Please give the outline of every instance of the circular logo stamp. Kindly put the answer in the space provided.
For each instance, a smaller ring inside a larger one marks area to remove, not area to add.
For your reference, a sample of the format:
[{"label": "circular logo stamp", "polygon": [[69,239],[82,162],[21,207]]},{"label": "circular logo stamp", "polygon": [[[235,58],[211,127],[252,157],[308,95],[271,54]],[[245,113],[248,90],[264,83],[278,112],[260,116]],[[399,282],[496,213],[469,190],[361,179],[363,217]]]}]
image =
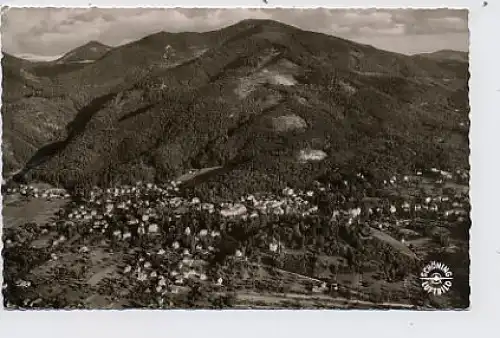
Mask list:
[{"label": "circular logo stamp", "polygon": [[449,267],[442,263],[434,261],[432,261],[424,267],[420,275],[421,284],[423,288],[426,292],[431,293],[435,295],[441,295],[447,292],[452,287],[453,274],[450,270]]}]

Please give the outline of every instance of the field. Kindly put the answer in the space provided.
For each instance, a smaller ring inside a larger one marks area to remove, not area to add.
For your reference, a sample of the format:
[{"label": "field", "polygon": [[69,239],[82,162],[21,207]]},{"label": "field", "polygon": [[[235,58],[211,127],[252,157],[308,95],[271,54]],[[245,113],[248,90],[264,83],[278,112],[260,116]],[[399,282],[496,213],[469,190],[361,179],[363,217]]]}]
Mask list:
[{"label": "field", "polygon": [[[162,186],[139,182],[135,185],[93,190],[84,194],[52,189],[46,185],[3,186],[4,202],[4,278],[3,293],[6,308],[260,308],[268,309],[285,308],[464,308],[468,306],[468,256],[469,206],[466,170],[452,174],[432,168],[428,171],[387,177],[372,194],[361,199],[331,200],[341,188],[318,182],[305,191],[285,188],[280,195],[263,194],[247,195],[236,201],[217,202],[203,201],[175,181]],[[454,275],[453,286],[449,292],[438,297],[423,292],[419,273],[430,260],[440,261],[449,266]],[[340,180],[346,189],[368,179],[359,172],[352,181]],[[196,173],[182,176],[183,183],[196,179]]]}]

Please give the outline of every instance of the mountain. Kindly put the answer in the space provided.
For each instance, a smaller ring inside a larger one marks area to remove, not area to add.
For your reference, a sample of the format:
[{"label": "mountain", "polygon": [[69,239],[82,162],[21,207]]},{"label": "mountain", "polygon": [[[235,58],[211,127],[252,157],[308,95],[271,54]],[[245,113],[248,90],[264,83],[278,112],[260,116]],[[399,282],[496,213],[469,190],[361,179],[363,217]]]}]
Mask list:
[{"label": "mountain", "polygon": [[420,56],[430,58],[436,60],[446,61],[447,60],[463,62],[468,62],[469,59],[468,52],[457,51],[453,50],[440,50],[435,52],[418,54],[418,56]]},{"label": "mountain", "polygon": [[86,44],[82,46],[78,47],[67,53],[56,61],[58,63],[86,63],[93,62],[99,59],[113,48],[96,41],[91,41]]},{"label": "mountain", "polygon": [[35,75],[51,78],[59,76],[59,75],[79,70],[85,67],[85,65],[92,63],[102,57],[113,48],[96,41],[90,41],[90,42],[82,46],[75,48],[56,60],[48,62],[41,62],[35,65],[32,70]]},{"label": "mountain", "polygon": [[431,166],[446,168],[467,167],[468,141],[467,63],[450,64],[388,52],[324,34],[310,32],[269,20],[246,20],[218,31],[203,33],[159,33],[114,49],[98,60],[74,72],[65,74],[53,80],[55,84],[70,84],[86,97],[79,101],[82,105],[75,117],[66,127],[67,137],[38,151],[17,178],[29,181],[35,179],[71,187],[125,183],[138,180],[166,181],[188,170],[217,166],[223,168],[199,187],[208,194],[211,182],[216,182],[220,194],[237,194],[243,190],[266,190],[279,188],[284,184],[306,184],[340,167],[360,169],[369,172]]},{"label": "mountain", "polygon": [[[198,55],[204,51],[201,44],[211,42],[200,33],[183,33],[175,34],[160,32],[130,44],[118,47],[114,52],[109,47],[96,42],[91,42],[69,52],[59,60],[48,62],[34,62],[23,60],[8,54],[4,53],[2,61],[3,76],[2,113],[3,118],[11,123],[9,129],[4,122],[4,141],[3,146],[4,174],[15,172],[23,167],[28,159],[40,148],[59,138],[54,135],[54,130],[63,130],[69,121],[75,117],[76,111],[86,106],[94,98],[105,95],[115,88],[134,81],[150,73],[155,66],[164,67]],[[32,123],[40,118],[45,119],[49,124]],[[80,62],[91,59],[99,60],[95,66],[92,62]],[[27,135],[35,135],[27,140]],[[218,35],[218,31],[212,35]],[[44,126],[50,126],[47,130]]]},{"label": "mountain", "polygon": [[112,49],[96,62],[85,64],[70,64],[71,67],[79,66],[70,72],[61,72],[52,77],[56,89],[59,95],[71,96],[82,106],[89,104],[91,100],[117,90],[117,88],[126,88],[129,84],[162,70],[177,66],[183,62],[191,61],[199,57],[210,48],[214,48],[230,37],[244,30],[247,25],[243,23],[239,26],[233,27],[216,31],[202,33],[192,32],[171,33],[161,31],[138,40]]}]

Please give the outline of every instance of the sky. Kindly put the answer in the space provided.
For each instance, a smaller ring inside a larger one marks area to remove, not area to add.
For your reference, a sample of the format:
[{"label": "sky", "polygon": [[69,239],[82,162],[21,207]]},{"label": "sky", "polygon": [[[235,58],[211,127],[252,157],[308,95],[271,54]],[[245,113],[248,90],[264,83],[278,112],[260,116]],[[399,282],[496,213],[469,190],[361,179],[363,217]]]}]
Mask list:
[{"label": "sky", "polygon": [[438,9],[354,10],[336,9],[203,9],[172,8],[162,9],[66,8],[10,8],[2,10],[1,27],[2,51],[27,59],[48,60],[57,58],[74,48],[93,40],[112,46],[121,45],[160,31],[174,32],[189,31],[200,32],[214,30],[251,18],[272,19],[307,30],[329,34],[391,51],[407,54],[430,52],[445,49],[468,51],[468,10]]}]

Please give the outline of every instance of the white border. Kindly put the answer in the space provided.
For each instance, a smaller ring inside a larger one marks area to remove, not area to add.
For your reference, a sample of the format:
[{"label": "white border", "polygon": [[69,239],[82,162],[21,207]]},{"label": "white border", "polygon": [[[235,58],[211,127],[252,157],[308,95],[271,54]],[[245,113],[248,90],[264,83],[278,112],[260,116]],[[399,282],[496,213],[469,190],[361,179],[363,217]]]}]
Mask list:
[{"label": "white border", "polygon": [[408,7],[431,8],[442,7],[469,8],[471,76],[470,85],[471,125],[470,135],[471,145],[471,193],[473,226],[471,232],[471,307],[469,311],[451,312],[371,311],[304,311],[83,311],[58,311],[22,312],[0,311],[0,336],[8,338],[23,337],[141,337],[146,336],[165,337],[201,337],[222,336],[243,338],[264,336],[303,337],[327,337],[341,335],[357,336],[412,337],[466,337],[475,334],[485,337],[495,337],[500,332],[498,323],[500,303],[500,226],[497,212],[499,197],[496,193],[500,188],[498,177],[500,166],[498,144],[500,132],[500,70],[498,37],[500,13],[500,2],[493,0],[484,8],[482,0],[442,0],[438,3],[434,0],[411,1],[407,0],[346,0],[333,3],[315,1],[269,0],[269,6],[258,0],[245,1],[241,0],[209,2],[185,0],[180,3],[152,0],[140,2],[124,1],[118,3],[109,0],[88,2],[75,0],[71,1],[32,1],[6,1],[1,5],[36,7],[86,7],[90,5],[100,7],[263,7],[331,7],[373,7],[396,8]]}]

